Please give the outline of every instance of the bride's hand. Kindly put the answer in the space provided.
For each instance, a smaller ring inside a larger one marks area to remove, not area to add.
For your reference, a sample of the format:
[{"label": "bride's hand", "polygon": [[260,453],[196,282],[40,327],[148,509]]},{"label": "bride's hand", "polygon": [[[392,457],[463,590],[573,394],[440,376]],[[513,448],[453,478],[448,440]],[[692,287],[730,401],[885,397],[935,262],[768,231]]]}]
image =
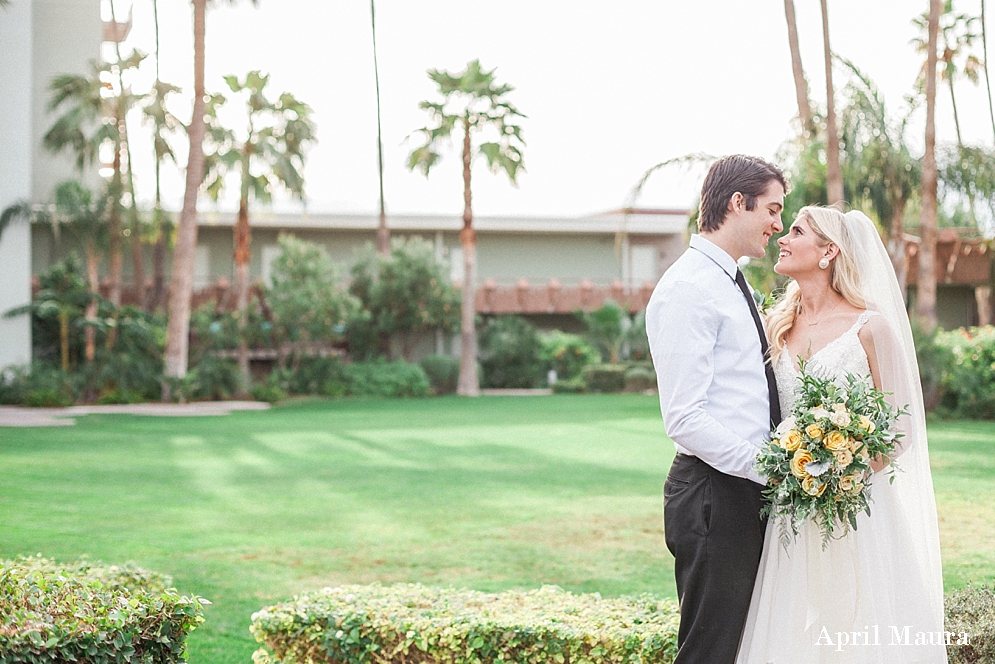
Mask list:
[{"label": "bride's hand", "polygon": [[885,469],[890,465],[891,461],[888,457],[879,455],[871,459],[870,464],[871,470],[875,473],[879,472]]}]

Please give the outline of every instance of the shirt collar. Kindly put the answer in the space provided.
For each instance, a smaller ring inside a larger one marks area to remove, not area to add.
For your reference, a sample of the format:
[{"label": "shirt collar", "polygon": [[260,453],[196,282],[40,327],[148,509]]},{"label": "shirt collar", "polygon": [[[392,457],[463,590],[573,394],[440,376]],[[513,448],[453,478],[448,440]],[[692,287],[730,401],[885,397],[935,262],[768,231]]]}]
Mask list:
[{"label": "shirt collar", "polygon": [[735,279],[738,268],[737,262],[725,251],[704,237],[698,234],[692,234],[689,246],[703,253],[711,259],[718,265],[733,279]]}]

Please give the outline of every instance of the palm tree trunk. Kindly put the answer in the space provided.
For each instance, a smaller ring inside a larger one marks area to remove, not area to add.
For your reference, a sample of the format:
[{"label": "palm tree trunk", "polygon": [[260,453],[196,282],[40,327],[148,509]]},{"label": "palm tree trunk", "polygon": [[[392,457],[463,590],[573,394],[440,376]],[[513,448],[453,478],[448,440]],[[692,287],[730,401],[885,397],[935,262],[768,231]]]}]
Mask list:
[{"label": "palm tree trunk", "polygon": [[959,148],[963,149],[963,141],[962,139],[958,108],[956,102],[954,83],[954,73],[952,63],[948,63],[947,67],[948,71],[947,80],[951,98],[953,114],[955,126],[955,131]]},{"label": "palm tree trunk", "polygon": [[815,127],[809,99],[809,89],[805,78],[801,60],[794,6],[793,0],[784,0],[793,74],[800,121],[805,135],[815,136]]},{"label": "palm tree trunk", "polygon": [[121,117],[119,107],[117,121],[118,131],[113,162],[113,172],[108,230],[109,237],[108,250],[109,274],[110,288],[108,298],[115,307],[119,307],[121,302],[122,268],[121,237],[122,233],[121,212],[121,201],[123,190],[123,181],[121,152],[123,147],[120,138]]},{"label": "palm tree trunk", "polygon": [[986,0],[981,0],[981,29],[984,64],[984,72],[988,97],[990,117],[994,137],[995,135],[995,106],[993,100],[989,74],[989,63],[987,47],[987,38],[985,21],[986,19],[986,14],[985,10]]},{"label": "palm tree trunk", "polygon": [[829,204],[840,203],[844,201],[844,191],[839,159],[839,142],[834,105],[834,91],[832,79],[832,56],[830,46],[827,0],[821,0],[827,97],[826,136],[827,171],[827,191]]},{"label": "palm tree trunk", "polygon": [[[153,248],[153,287],[149,303],[149,311],[157,311],[162,304],[165,285],[165,256],[166,234],[163,225],[163,217],[161,187],[161,160],[158,154],[155,154],[155,188],[154,221],[156,236],[156,241]],[[155,44],[156,78],[155,86],[158,96],[160,87],[160,63],[158,5],[157,0],[153,0],[153,9]]]},{"label": "palm tree trunk", "polygon": [[145,287],[145,268],[140,218],[137,205],[130,147],[130,139],[125,124],[125,140],[128,169],[128,188],[130,196],[129,213],[130,211],[131,247],[136,303],[139,308],[147,311],[147,305]]},{"label": "palm tree trunk", "polygon": [[157,157],[155,165],[155,184],[154,223],[156,235],[156,240],[153,246],[153,286],[149,301],[149,311],[156,311],[162,304],[165,286],[165,251],[168,232],[164,222],[164,215],[162,207],[161,184],[161,162]]},{"label": "palm tree trunk", "polygon": [[903,299],[907,299],[907,274],[908,270],[906,248],[904,237],[904,214],[905,202],[903,199],[900,203],[892,205],[892,217],[889,231],[888,250],[898,282]]},{"label": "palm tree trunk", "polygon": [[234,231],[234,252],[235,274],[234,284],[236,299],[236,306],[239,316],[238,362],[242,379],[242,394],[246,393],[251,382],[247,345],[245,337],[245,330],[248,316],[250,267],[251,253],[250,247],[251,235],[248,213],[249,180],[248,163],[248,148],[246,148],[241,174],[242,182],[239,211]]},{"label": "palm tree trunk", "polygon": [[377,57],[374,0],[370,0],[372,37],[377,108],[378,156],[379,200],[379,215],[377,235],[377,248],[380,255],[385,257],[389,255],[390,249],[390,234],[386,223],[385,202],[383,183],[383,150],[381,124],[380,90]]},{"label": "palm tree trunk", "polygon": [[[120,130],[126,158],[128,190],[130,197],[129,214],[129,227],[132,234],[131,243],[134,283],[137,306],[142,309],[146,308],[144,285],[144,258],[141,243],[141,237],[139,217],[135,192],[133,164],[130,148],[130,136],[128,131],[126,114],[122,111]],[[120,42],[116,40],[114,42],[117,64],[119,99],[118,104],[122,109],[126,91],[123,75]],[[112,22],[117,23],[113,0],[110,6]]]},{"label": "palm tree trunk", "polygon": [[69,372],[69,312],[65,310],[60,310],[58,315],[60,336],[60,351],[61,367],[64,372]]},{"label": "palm tree trunk", "polygon": [[[956,102],[954,83],[955,72],[952,63],[947,63],[947,80],[950,93],[958,147],[958,151],[963,155],[964,144],[962,139],[958,108]],[[973,228],[978,226],[975,210],[975,199],[972,181],[966,182],[969,207],[969,214]]]},{"label": "palm tree trunk", "polygon": [[[175,378],[183,378],[187,373],[190,312],[195,252],[197,237],[197,194],[203,177],[204,159],[203,153],[205,98],[204,74],[205,60],[205,20],[207,0],[193,0],[194,20],[194,101],[193,112],[188,132],[190,146],[187,169],[184,201],[179,224],[171,277],[165,358],[165,376]],[[164,385],[163,400],[168,402],[170,395],[168,385]]]},{"label": "palm tree trunk", "polygon": [[91,363],[95,358],[96,330],[93,324],[97,316],[97,295],[99,291],[99,256],[91,241],[86,247],[87,275],[88,288],[92,296],[86,305],[84,315],[86,325],[84,329],[84,357],[87,363]]},{"label": "palm tree trunk", "polygon": [[479,378],[477,372],[477,349],[475,327],[476,233],[472,226],[471,165],[472,161],[470,128],[469,119],[465,118],[464,123],[463,160],[464,204],[463,220],[464,226],[460,234],[460,239],[463,251],[464,268],[462,296],[461,362],[457,393],[463,396],[479,396]]},{"label": "palm tree trunk", "polygon": [[930,0],[930,10],[929,14],[926,79],[926,107],[925,152],[923,159],[922,194],[921,241],[919,252],[918,297],[917,309],[920,323],[928,330],[934,329],[937,323],[936,304],[936,278],[935,265],[937,210],[937,170],[935,156],[935,116],[938,24],[941,11],[941,0]]}]

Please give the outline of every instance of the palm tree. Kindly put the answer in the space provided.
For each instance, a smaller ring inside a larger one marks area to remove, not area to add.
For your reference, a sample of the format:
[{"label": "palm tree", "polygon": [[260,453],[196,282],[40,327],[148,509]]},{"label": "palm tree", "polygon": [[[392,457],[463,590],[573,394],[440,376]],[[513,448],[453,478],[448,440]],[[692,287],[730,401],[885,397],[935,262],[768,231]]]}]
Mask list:
[{"label": "palm tree", "polygon": [[936,307],[936,279],[935,268],[937,205],[937,172],[935,152],[935,108],[937,49],[941,0],[931,0],[928,20],[927,61],[925,76],[926,109],[925,150],[923,158],[921,238],[919,255],[918,294],[917,309],[921,324],[928,330],[935,328],[937,322]]},{"label": "palm tree", "polygon": [[904,293],[907,275],[907,260],[904,236],[904,215],[907,204],[919,186],[921,175],[921,162],[913,156],[906,140],[906,131],[915,106],[902,118],[896,121],[889,117],[884,99],[877,87],[868,76],[848,60],[839,58],[853,76],[844,93],[846,100],[841,116],[842,136],[846,154],[843,164],[844,177],[856,205],[863,203],[873,208],[879,222],[888,232],[887,246],[901,289]]},{"label": "palm tree", "polygon": [[384,257],[388,257],[390,253],[390,234],[386,223],[385,202],[383,184],[383,149],[381,125],[380,92],[376,45],[375,10],[375,0],[370,0],[372,39],[377,107],[378,157],[379,197],[379,214],[377,238],[378,253]]},{"label": "palm tree", "polygon": [[[192,0],[194,39],[194,100],[192,117],[188,127],[189,149],[184,199],[174,250],[169,300],[164,375],[168,378],[182,378],[186,376],[188,361],[189,327],[195,252],[197,237],[197,197],[204,175],[203,143],[205,132],[204,116],[206,97],[205,82],[205,39],[206,9],[211,0]],[[164,402],[172,398],[168,381],[164,381],[162,396]],[[235,4],[239,0],[227,0],[229,4]],[[258,0],[250,0],[255,6]]]},{"label": "palm tree", "polygon": [[822,15],[824,46],[824,53],[827,95],[826,136],[827,184],[828,199],[831,204],[844,201],[844,196],[842,174],[840,169],[839,146],[839,137],[837,132],[832,75],[832,56],[830,46],[827,0],[820,0]]},{"label": "palm tree", "polygon": [[[81,277],[77,254],[70,254],[65,261],[54,264],[40,279],[40,289],[30,303],[13,309],[5,313],[5,318],[28,314],[41,320],[55,318],[59,329],[60,366],[65,373],[70,370],[70,336],[72,319],[79,317],[85,307],[89,310],[91,301],[96,302],[92,293],[87,290]],[[87,323],[84,334],[92,333],[93,327]]]},{"label": "palm tree", "polygon": [[[123,59],[119,41],[114,39],[116,62],[113,68],[116,70],[117,90],[122,110],[119,126],[125,156],[127,189],[129,196],[129,227],[125,232],[130,234],[135,292],[138,307],[146,308],[144,256],[142,245],[142,225],[139,217],[134,177],[134,173],[127,119],[128,112],[143,96],[134,94],[125,82],[125,70],[138,68],[146,55],[136,50],[132,51],[127,60]],[[115,2],[110,2],[111,19],[116,24]]]},{"label": "palm tree", "polygon": [[[426,177],[441,157],[440,150],[458,128],[462,131],[463,196],[464,200],[463,228],[460,234],[464,263],[462,294],[461,366],[457,393],[466,396],[479,396],[479,381],[477,370],[475,320],[476,233],[472,225],[471,169],[474,158],[480,155],[485,157],[492,172],[504,171],[512,183],[516,185],[518,173],[524,170],[522,129],[514,121],[525,117],[504,97],[515,88],[506,84],[495,83],[494,70],[484,71],[478,60],[472,60],[463,71],[456,74],[434,69],[427,73],[438,87],[442,101],[422,101],[418,106],[429,113],[433,123],[417,131],[424,136],[425,144],[410,152],[407,168],[420,170]],[[490,132],[495,140],[473,145],[472,135],[483,131]]]},{"label": "palm tree", "polygon": [[[982,38],[982,34],[975,29],[980,17],[953,12],[952,0],[946,0],[941,15],[938,35],[937,58],[943,65],[940,70],[940,79],[946,82],[950,94],[958,148],[963,158],[966,147],[963,141],[955,89],[955,82],[963,77],[975,84],[979,82],[981,72],[985,65],[972,51],[976,41]],[[973,225],[977,226],[975,204],[976,192],[968,177],[966,181],[968,186],[964,192],[968,197],[970,217]],[[928,31],[928,16],[923,15],[914,20],[923,35]],[[924,52],[927,47],[926,39],[920,37],[913,40],[918,52]],[[921,89],[925,69],[927,65],[925,61],[918,82]]]},{"label": "palm tree", "polygon": [[[246,104],[247,128],[244,139],[239,140],[234,132],[221,126],[216,120],[216,109],[226,102],[221,95],[213,97],[211,107],[211,139],[217,148],[208,161],[207,191],[216,201],[222,192],[227,174],[237,175],[240,187],[239,210],[234,232],[235,289],[237,308],[240,313],[240,325],[244,325],[247,318],[249,291],[250,242],[249,203],[251,198],[263,202],[270,202],[274,188],[280,186],[303,202],[305,184],[303,172],[306,151],[315,140],[315,128],[311,118],[311,109],[288,92],[283,92],[275,102],[267,98],[265,92],[270,76],[251,70],[242,81],[231,75],[224,77],[228,86],[234,94],[247,93]],[[246,389],[250,381],[247,346],[243,336],[239,344],[239,363]]]},{"label": "palm tree", "polygon": [[993,133],[995,136],[995,102],[993,102],[992,92],[989,74],[989,62],[987,48],[986,17],[986,13],[985,8],[986,4],[986,0],[981,0],[981,9],[980,13],[981,25],[981,32],[984,63],[984,73],[988,97],[990,117]]},{"label": "palm tree", "polygon": [[[95,355],[95,330],[99,292],[98,268],[101,257],[101,250],[106,241],[105,206],[107,202],[105,197],[94,202],[94,194],[77,180],[67,180],[58,184],[54,191],[55,204],[52,209],[33,207],[26,201],[17,202],[0,212],[0,235],[8,225],[17,221],[32,221],[51,224],[57,240],[64,230],[73,235],[78,244],[83,246],[86,259],[86,288],[90,297],[82,299],[74,298],[72,305],[84,310],[85,321],[84,336],[86,361],[91,362]],[[58,310],[63,346],[63,369],[68,368],[67,330],[69,309]],[[29,304],[27,308],[17,309],[22,313],[35,310]]]},{"label": "palm tree", "polygon": [[154,311],[162,304],[165,288],[165,250],[171,227],[171,223],[162,206],[161,178],[162,165],[167,159],[176,164],[175,153],[169,141],[169,135],[174,133],[184,125],[167,109],[166,102],[170,95],[180,92],[179,88],[161,80],[159,66],[160,60],[157,0],[153,0],[155,35],[156,80],[147,97],[147,102],[143,109],[145,120],[153,129],[153,148],[155,168],[155,195],[153,211],[153,288],[148,304],[148,309]]},{"label": "palm tree", "polygon": [[77,181],[70,180],[60,183],[55,190],[55,216],[50,220],[57,231],[64,228],[83,246],[86,262],[86,279],[87,289],[91,295],[85,304],[84,355],[87,362],[92,362],[95,356],[96,328],[99,297],[99,283],[98,270],[103,246],[107,244],[109,229],[105,222],[104,207],[106,201],[94,201],[92,192]]},{"label": "palm tree", "polygon": [[786,20],[787,24],[793,74],[800,120],[803,134],[811,137],[815,136],[816,130],[814,118],[809,98],[809,88],[805,78],[801,60],[794,6],[793,0],[784,0]]},{"label": "palm tree", "polygon": [[[971,50],[982,36],[977,30],[980,17],[954,12],[951,1],[947,0],[941,14],[937,47],[937,58],[943,64],[940,70],[940,79],[946,82],[950,93],[958,145],[964,146],[955,91],[955,84],[958,79],[965,78],[975,84],[979,83],[984,64]],[[918,52],[922,53],[927,51],[928,14],[923,14],[914,20],[922,35],[912,40]],[[918,80],[919,87],[923,84],[927,65],[924,61]]]},{"label": "palm tree", "polygon": [[63,111],[43,138],[44,147],[55,153],[70,150],[75,153],[77,168],[82,172],[88,164],[96,163],[100,146],[106,143],[113,144],[113,172],[107,188],[109,203],[108,254],[110,287],[109,300],[116,306],[120,304],[122,264],[121,247],[122,227],[121,213],[127,164],[125,116],[137,99],[125,86],[115,90],[101,78],[120,78],[124,71],[138,67],[144,55],[134,51],[130,56],[116,63],[99,65],[91,64],[91,73],[87,75],[68,74],[56,76],[48,87],[51,93],[49,110]]}]

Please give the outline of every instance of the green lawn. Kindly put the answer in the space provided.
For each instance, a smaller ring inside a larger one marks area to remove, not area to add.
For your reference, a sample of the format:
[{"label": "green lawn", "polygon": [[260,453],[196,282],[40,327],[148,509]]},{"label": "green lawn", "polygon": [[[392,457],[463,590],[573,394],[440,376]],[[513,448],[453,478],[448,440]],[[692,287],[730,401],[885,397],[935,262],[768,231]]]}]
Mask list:
[{"label": "green lawn", "polygon": [[[413,581],[493,590],[553,583],[568,589],[614,595],[648,591],[673,596],[672,562],[662,536],[662,484],[674,450],[665,438],[656,398],[638,395],[376,401],[301,402],[265,412],[245,412],[217,418],[83,417],[74,428],[0,429],[0,558],[40,552],[63,561],[84,555],[111,563],[129,561],[172,575],[179,590],[210,598],[206,624],[191,636],[191,662],[247,662],[255,646],[246,630],[252,611],[303,590],[346,583]],[[941,423],[930,426],[948,588],[995,577],[995,426],[990,423]]]}]

